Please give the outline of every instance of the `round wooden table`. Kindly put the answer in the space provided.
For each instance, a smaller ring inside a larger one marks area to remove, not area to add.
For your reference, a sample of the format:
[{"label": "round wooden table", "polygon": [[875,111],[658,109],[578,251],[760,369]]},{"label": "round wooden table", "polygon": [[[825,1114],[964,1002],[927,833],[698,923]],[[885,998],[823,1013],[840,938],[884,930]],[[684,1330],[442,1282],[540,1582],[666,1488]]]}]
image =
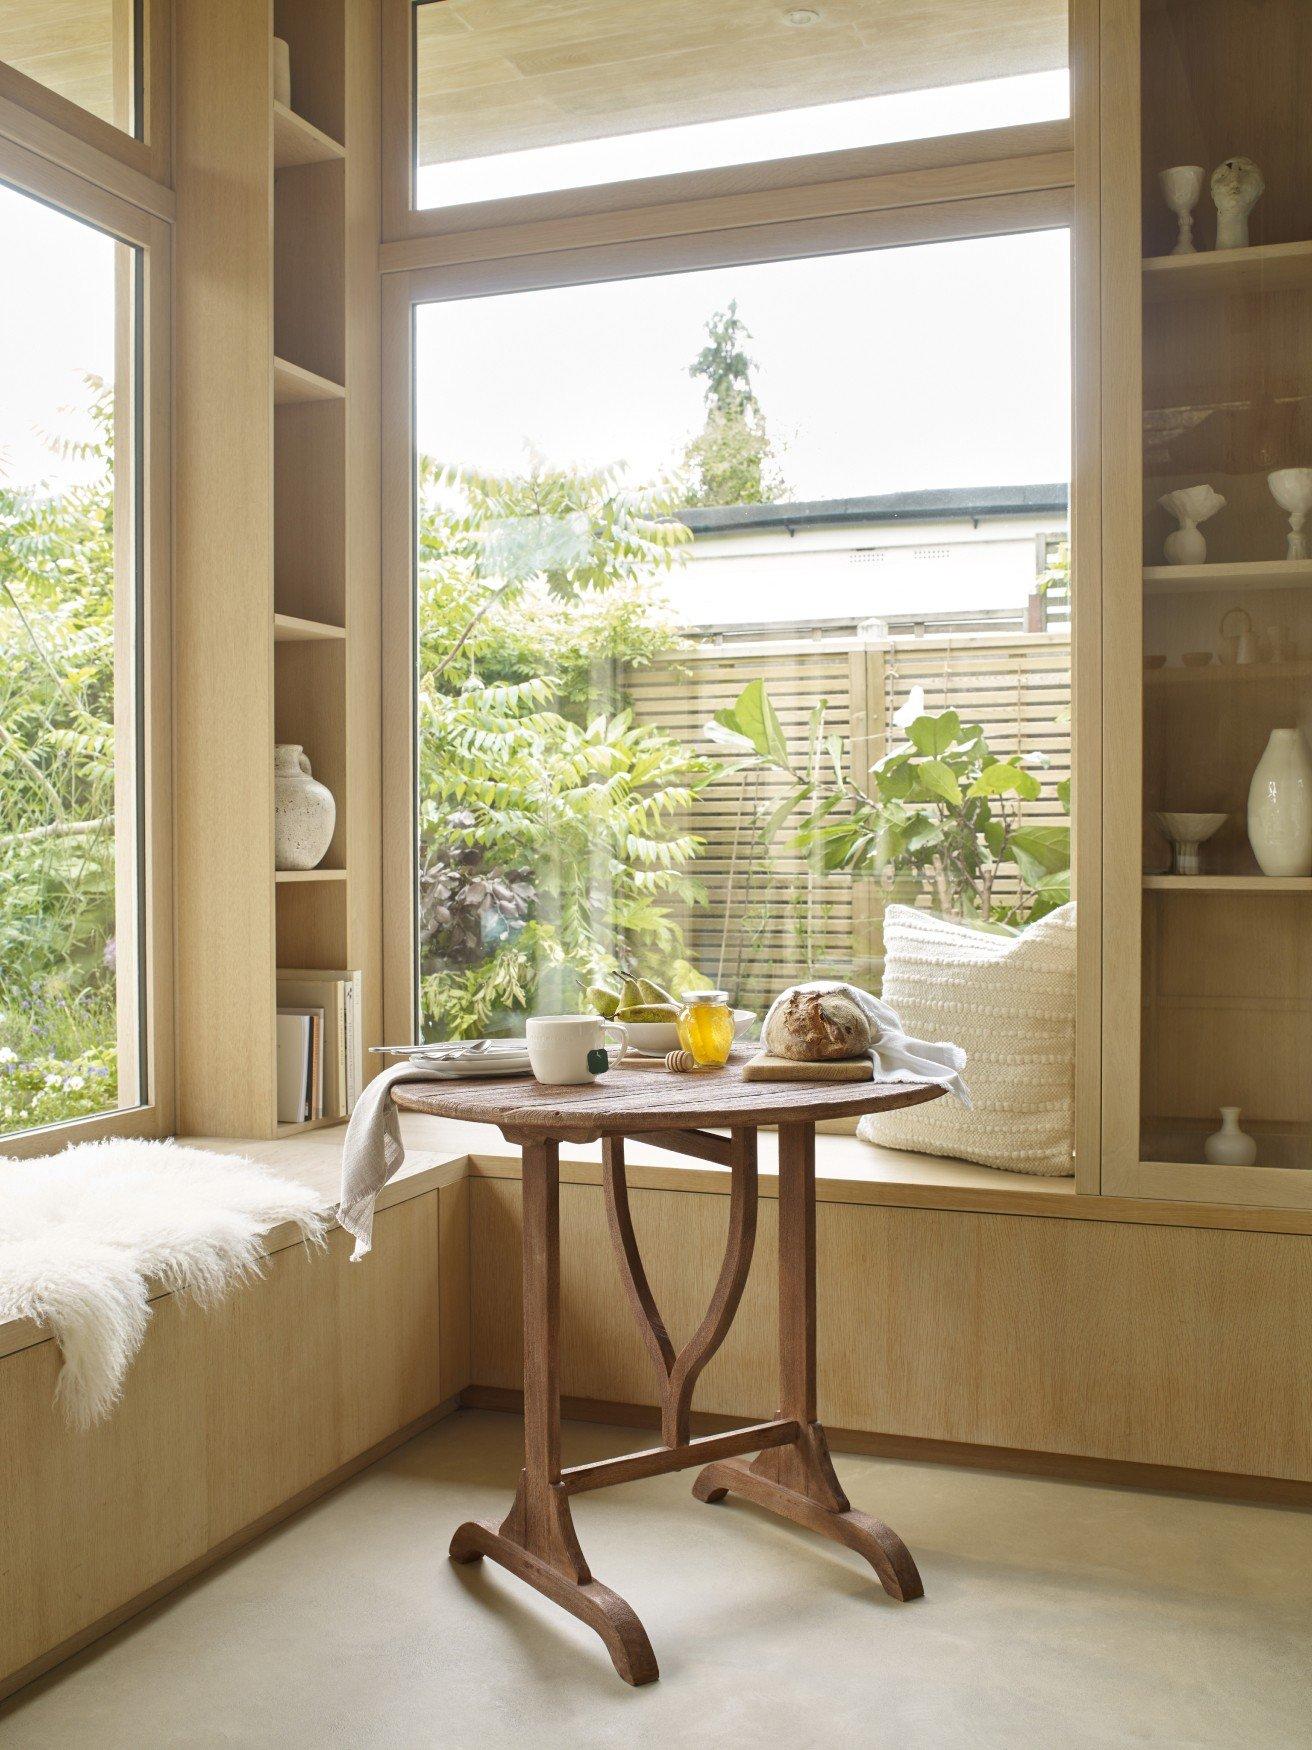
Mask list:
[{"label": "round wooden table", "polygon": [[[833,1470],[823,1429],[816,1418],[815,1125],[817,1119],[893,1110],[941,1097],[937,1084],[806,1084],[745,1081],[736,1062],[723,1069],[676,1075],[657,1068],[621,1066],[588,1086],[548,1088],[526,1079],[399,1083],[392,1092],[398,1108],[442,1117],[495,1124],[522,1151],[525,1462],[512,1508],[503,1522],[469,1521],[456,1529],[450,1557],[464,1564],[488,1555],[598,1631],[623,1679],[636,1686],[657,1679],[658,1667],[644,1627],[626,1601],[591,1576],[572,1523],[570,1495],[694,1465],[704,1465],[692,1488],[697,1499],[714,1503],[732,1491],[868,1558],[886,1592],[904,1602],[923,1593],[910,1552],[887,1525],[851,1507]],[[634,1454],[563,1468],[560,1461],[559,1144],[603,1140],[603,1184],[609,1224],[628,1298],[656,1369],[662,1444]],[[684,1348],[675,1351],[646,1278],[630,1215],[624,1155],[626,1137],[717,1163],[731,1174],[728,1243],[706,1314]],[[736,1312],[751,1262],[756,1227],[758,1127],[778,1125],[780,1407],[772,1420],[692,1440],[688,1430],[696,1379],[723,1342]]]}]

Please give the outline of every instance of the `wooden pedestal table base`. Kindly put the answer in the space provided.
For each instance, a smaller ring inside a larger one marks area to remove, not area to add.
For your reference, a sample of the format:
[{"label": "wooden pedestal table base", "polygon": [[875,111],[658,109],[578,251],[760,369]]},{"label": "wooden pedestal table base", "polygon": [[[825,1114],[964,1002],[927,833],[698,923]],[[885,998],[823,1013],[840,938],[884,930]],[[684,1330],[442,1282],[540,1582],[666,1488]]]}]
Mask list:
[{"label": "wooden pedestal table base", "polygon": [[[745,1084],[736,1065],[718,1071],[667,1078],[621,1068],[586,1088],[548,1088],[520,1081],[398,1084],[392,1093],[398,1107],[495,1125],[522,1150],[525,1463],[513,1504],[504,1521],[469,1521],[458,1528],[449,1547],[452,1559],[466,1564],[489,1556],[597,1631],[623,1680],[637,1686],[655,1680],[659,1670],[643,1625],[624,1599],[593,1578],[574,1532],[570,1496],[679,1469],[704,1465],[692,1491],[701,1501],[716,1502],[731,1492],[852,1549],[869,1560],[886,1592],[900,1601],[920,1597],[923,1590],[912,1556],[891,1528],[851,1507],[835,1475],[816,1409],[815,1119],[894,1109],[941,1096],[934,1084]],[[560,1464],[559,1145],[601,1139],[604,1146],[603,1182],[610,1229],[629,1301],[656,1371],[662,1443],[644,1451],[570,1467]],[[631,1218],[624,1154],[625,1137],[721,1164],[730,1172],[728,1238],[724,1258],[705,1316],[685,1346],[675,1350],[646,1277]],[[775,1419],[696,1439],[689,1438],[691,1402],[697,1379],[730,1330],[750,1269],[757,1217],[757,1129],[779,1125],[779,1410]],[[727,1138],[700,1127],[728,1128]]]}]

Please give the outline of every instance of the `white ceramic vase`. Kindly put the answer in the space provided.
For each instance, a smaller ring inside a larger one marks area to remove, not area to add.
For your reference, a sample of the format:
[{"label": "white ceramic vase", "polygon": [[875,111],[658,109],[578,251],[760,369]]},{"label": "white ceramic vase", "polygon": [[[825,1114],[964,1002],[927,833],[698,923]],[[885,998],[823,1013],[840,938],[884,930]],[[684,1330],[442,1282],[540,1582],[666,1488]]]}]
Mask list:
[{"label": "white ceramic vase", "polygon": [[1263,192],[1265,185],[1261,171],[1251,159],[1243,156],[1235,156],[1224,161],[1212,174],[1210,186],[1217,213],[1217,250],[1249,247],[1248,217]]},{"label": "white ceramic vase", "polygon": [[1209,485],[1202,484],[1191,487],[1177,489],[1158,498],[1159,505],[1178,520],[1180,527],[1166,538],[1164,545],[1165,558],[1169,564],[1203,564],[1206,558],[1206,541],[1196,525],[1214,515],[1225,506],[1226,500]]},{"label": "white ceramic vase", "polygon": [[1256,1159],[1257,1145],[1255,1140],[1240,1128],[1240,1108],[1228,1106],[1220,1108],[1221,1128],[1207,1137],[1204,1143],[1204,1156],[1209,1163],[1224,1165],[1252,1165]]},{"label": "white ceramic vase", "polygon": [[1250,843],[1262,873],[1272,877],[1304,877],[1312,875],[1312,759],[1300,728],[1278,728],[1271,731],[1269,742],[1250,783],[1247,820]]},{"label": "white ceramic vase", "polygon": [[336,804],[330,790],[313,778],[310,763],[300,745],[280,744],[275,747],[275,868],[285,871],[308,870],[317,867],[327,852],[335,830]]}]

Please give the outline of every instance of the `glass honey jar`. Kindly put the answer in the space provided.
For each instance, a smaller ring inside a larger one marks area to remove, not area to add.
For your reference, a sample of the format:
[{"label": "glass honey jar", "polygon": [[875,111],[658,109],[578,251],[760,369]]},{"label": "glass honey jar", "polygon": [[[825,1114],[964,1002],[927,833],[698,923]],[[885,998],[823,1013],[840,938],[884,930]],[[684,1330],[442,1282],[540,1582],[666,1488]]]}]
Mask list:
[{"label": "glass honey jar", "polygon": [[698,1066],[718,1066],[727,1063],[733,1043],[735,1030],[733,1012],[729,1006],[727,992],[714,990],[685,991],[677,1026],[680,1043]]}]

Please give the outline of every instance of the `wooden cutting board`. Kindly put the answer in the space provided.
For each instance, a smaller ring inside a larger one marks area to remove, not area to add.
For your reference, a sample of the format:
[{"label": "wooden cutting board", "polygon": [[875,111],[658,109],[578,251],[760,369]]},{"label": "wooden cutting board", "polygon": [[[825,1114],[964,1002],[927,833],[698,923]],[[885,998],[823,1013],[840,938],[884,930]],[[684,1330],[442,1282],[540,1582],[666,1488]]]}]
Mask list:
[{"label": "wooden cutting board", "polygon": [[744,1081],[831,1083],[847,1083],[873,1080],[874,1071],[873,1061],[869,1056],[853,1059],[811,1062],[787,1059],[762,1053],[752,1058],[743,1066],[742,1075]]}]

